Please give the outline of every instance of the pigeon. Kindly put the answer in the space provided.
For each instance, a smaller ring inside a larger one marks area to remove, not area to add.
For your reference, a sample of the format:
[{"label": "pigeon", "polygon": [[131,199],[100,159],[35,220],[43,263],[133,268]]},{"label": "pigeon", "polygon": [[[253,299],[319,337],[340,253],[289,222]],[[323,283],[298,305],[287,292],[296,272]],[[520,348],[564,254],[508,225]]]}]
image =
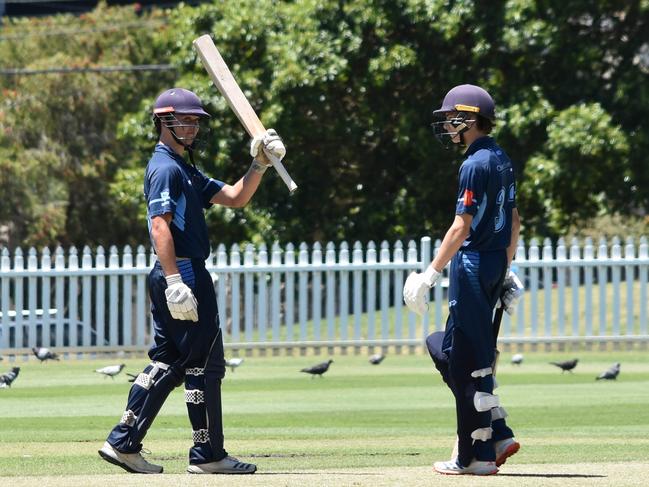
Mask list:
[{"label": "pigeon", "polygon": [[38,358],[41,363],[48,360],[59,360],[58,355],[47,348],[43,347],[32,347],[32,351],[37,358]]},{"label": "pigeon", "polygon": [[560,368],[562,369],[562,373],[566,371],[568,371],[572,373],[572,369],[574,369],[578,363],[579,359],[574,359],[572,360],[568,360],[560,362],[550,362],[550,364],[555,365]]},{"label": "pigeon", "polygon": [[225,365],[231,368],[231,371],[234,372],[234,369],[241,365],[244,360],[243,358],[233,358],[225,360]]},{"label": "pigeon", "polygon": [[511,363],[515,365],[521,365],[521,364],[523,361],[523,354],[521,353],[516,353],[518,354],[514,354],[511,359]]},{"label": "pigeon", "polygon": [[371,364],[376,365],[380,364],[384,359],[385,357],[386,356],[380,353],[378,353],[371,356],[370,355],[369,361]]},{"label": "pigeon", "polygon": [[125,364],[121,364],[117,365],[114,365],[108,366],[98,369],[94,371],[101,374],[103,374],[108,377],[109,376],[114,379],[114,376],[120,373],[121,371],[125,366]]},{"label": "pigeon", "polygon": [[613,364],[610,368],[600,374],[595,380],[615,380],[620,372],[620,365],[622,365],[618,362]]},{"label": "pigeon", "polygon": [[327,362],[323,362],[315,365],[314,366],[301,369],[301,372],[306,372],[304,373],[312,374],[312,379],[316,375],[322,376],[329,368],[330,364],[334,362],[330,358]]},{"label": "pigeon", "polygon": [[13,367],[11,371],[4,374],[0,375],[0,388],[11,387],[12,382],[16,379],[20,371],[20,367]]}]

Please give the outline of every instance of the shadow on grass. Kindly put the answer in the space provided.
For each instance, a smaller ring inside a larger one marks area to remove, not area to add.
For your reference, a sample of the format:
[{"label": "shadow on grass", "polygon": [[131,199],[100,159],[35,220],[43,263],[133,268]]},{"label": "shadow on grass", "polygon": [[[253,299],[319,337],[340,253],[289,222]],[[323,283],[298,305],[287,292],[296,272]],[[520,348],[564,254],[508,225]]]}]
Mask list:
[{"label": "shadow on grass", "polygon": [[506,476],[509,477],[528,477],[551,478],[604,478],[608,477],[607,475],[589,474],[572,474],[568,473],[564,474],[554,474],[550,473],[546,474],[535,473],[537,474],[529,473],[498,473],[497,476],[500,477]]}]

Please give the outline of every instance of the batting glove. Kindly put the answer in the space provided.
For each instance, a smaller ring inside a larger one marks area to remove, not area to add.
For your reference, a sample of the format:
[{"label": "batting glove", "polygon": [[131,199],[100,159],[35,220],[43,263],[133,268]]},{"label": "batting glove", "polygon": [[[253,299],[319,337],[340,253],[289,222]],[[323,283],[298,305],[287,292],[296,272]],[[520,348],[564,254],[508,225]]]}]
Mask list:
[{"label": "batting glove", "polygon": [[431,265],[423,273],[411,272],[404,285],[403,292],[404,302],[410,310],[422,316],[428,310],[427,295],[428,291],[434,286],[441,276],[441,273],[436,271]]},{"label": "batting glove", "polygon": [[250,153],[253,158],[258,158],[260,155],[260,148],[267,155],[272,165],[272,160],[282,160],[286,154],[286,149],[281,138],[274,129],[269,129],[265,132],[254,137],[251,142]]},{"label": "batting glove", "polygon": [[503,291],[501,299],[502,305],[507,313],[511,315],[514,313],[518,302],[524,293],[525,288],[516,274],[509,269],[503,283]]},{"label": "batting glove", "polygon": [[167,303],[172,318],[179,320],[189,320],[194,322],[198,322],[197,301],[193,294],[191,289],[183,282],[180,274],[173,274],[165,277],[168,286],[165,292]]}]

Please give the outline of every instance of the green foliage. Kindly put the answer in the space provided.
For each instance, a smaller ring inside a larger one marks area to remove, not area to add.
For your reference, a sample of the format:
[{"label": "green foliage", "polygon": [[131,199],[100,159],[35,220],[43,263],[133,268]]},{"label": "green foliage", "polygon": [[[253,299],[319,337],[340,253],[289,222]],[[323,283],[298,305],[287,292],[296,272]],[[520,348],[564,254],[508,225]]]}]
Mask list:
[{"label": "green foliage", "polygon": [[[150,108],[158,92],[175,85],[197,91],[212,114],[208,143],[196,161],[208,175],[234,184],[249,167],[248,137],[208,77],[190,44],[199,34],[210,33],[262,121],[283,135],[288,149],[286,165],[301,188],[290,198],[278,177],[270,171],[250,206],[241,210],[213,209],[207,214],[213,244],[256,241],[408,239],[426,233],[440,236],[452,221],[459,154],[442,150],[430,133],[430,113],[453,85],[470,82],[486,86],[497,102],[499,121],[494,134],[516,163],[525,236],[559,236],[576,220],[584,221],[604,213],[630,214],[645,211],[649,203],[649,118],[649,87],[645,80],[649,71],[647,2],[618,2],[510,0],[503,2],[404,0],[382,1],[358,0],[246,0],[183,5],[171,10],[151,10],[139,17],[132,9],[100,6],[89,15],[12,20],[2,27],[0,65],[21,68],[87,67],[138,64],[172,64],[176,71],[95,73],[1,77],[0,123],[7,208],[21,208],[18,213],[0,209],[0,225],[10,224],[11,244],[147,244],[140,179],[156,139],[150,119]],[[46,164],[48,190],[33,192],[35,174],[34,150]]]}]

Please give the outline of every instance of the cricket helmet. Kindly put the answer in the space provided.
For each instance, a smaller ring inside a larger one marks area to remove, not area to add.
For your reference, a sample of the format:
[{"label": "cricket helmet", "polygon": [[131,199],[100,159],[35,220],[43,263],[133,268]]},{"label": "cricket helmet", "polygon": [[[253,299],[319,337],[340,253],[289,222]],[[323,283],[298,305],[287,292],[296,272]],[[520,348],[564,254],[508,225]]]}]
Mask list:
[{"label": "cricket helmet", "polygon": [[161,93],[157,98],[154,104],[153,111],[154,116],[161,117],[172,113],[188,115],[195,115],[201,117],[209,118],[210,116],[204,109],[200,99],[194,92],[181,88],[172,88]]},{"label": "cricket helmet", "polygon": [[[432,125],[437,139],[447,148],[453,145],[453,138],[459,135],[461,144],[465,143],[462,134],[468,130],[480,117],[487,120],[492,124],[495,122],[495,104],[489,93],[478,85],[464,84],[453,87],[445,96],[441,107],[433,111],[434,121]],[[448,113],[456,114],[449,118]]]}]

